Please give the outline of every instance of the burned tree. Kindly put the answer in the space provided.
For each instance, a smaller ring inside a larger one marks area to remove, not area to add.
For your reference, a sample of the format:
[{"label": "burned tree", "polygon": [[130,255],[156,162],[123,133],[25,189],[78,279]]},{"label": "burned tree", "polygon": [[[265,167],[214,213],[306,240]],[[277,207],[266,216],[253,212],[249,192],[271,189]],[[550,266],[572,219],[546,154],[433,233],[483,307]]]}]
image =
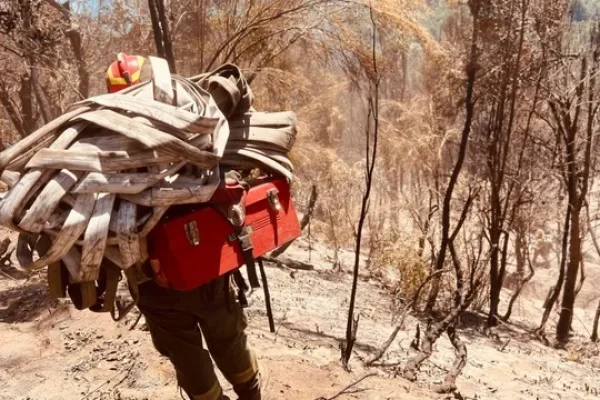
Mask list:
[{"label": "burned tree", "polygon": [[[56,116],[59,108],[50,100],[48,89],[44,84],[43,75],[47,75],[46,71],[51,71],[56,68],[57,56],[60,52],[62,39],[65,32],[59,14],[45,2],[26,0],[8,2],[0,8],[0,53],[3,57],[1,63],[8,66],[4,68],[5,74],[0,80],[0,102],[4,107],[16,132],[21,136],[27,135],[42,122],[48,122]],[[24,68],[14,68],[14,65],[24,65]]]},{"label": "burned tree", "polygon": [[372,70],[367,72],[369,85],[368,108],[365,144],[366,157],[365,186],[362,198],[360,213],[356,233],[356,240],[355,257],[353,269],[353,276],[346,332],[346,340],[341,347],[343,364],[347,367],[348,362],[351,356],[357,333],[359,319],[354,317],[354,313],[359,275],[361,248],[363,229],[366,221],[373,182],[374,171],[377,159],[377,155],[379,135],[379,92],[380,78],[377,63],[377,24],[374,10],[370,6],[369,11],[372,28],[372,34],[371,43],[372,49],[371,64]]},{"label": "burned tree", "polygon": [[[455,240],[456,236],[460,231],[464,218],[469,211],[470,202],[466,202],[461,219],[452,233],[451,228],[452,198],[467,155],[467,151],[473,122],[475,106],[475,83],[477,75],[478,65],[477,61],[478,57],[478,38],[479,32],[478,19],[478,15],[480,7],[480,0],[469,1],[469,5],[473,18],[473,22],[471,45],[469,59],[466,66],[466,73],[467,77],[466,84],[465,115],[465,120],[460,139],[458,154],[447,186],[444,193],[442,207],[442,220],[440,248],[435,258],[436,262],[434,268],[434,272],[443,269],[446,262],[451,243]],[[426,312],[432,312],[438,297],[441,281],[439,277],[433,280],[426,307]]]},{"label": "burned tree", "polygon": [[[510,238],[514,230],[514,223],[521,207],[531,200],[527,188],[529,178],[525,166],[531,168],[531,146],[532,142],[531,125],[532,118],[539,105],[540,62],[527,40],[530,35],[530,1],[504,0],[483,5],[480,16],[482,51],[480,61],[485,77],[480,79],[479,106],[474,129],[474,136],[480,159],[475,155],[476,165],[486,165],[482,176],[487,182],[483,218],[486,228],[486,236],[490,249],[490,281],[488,327],[496,326],[497,322],[501,290],[506,273]],[[526,99],[531,101],[518,103],[517,99]]]},{"label": "burned tree", "polygon": [[[548,96],[548,124],[554,132],[558,154],[560,175],[567,192],[567,206],[564,232],[562,261],[559,279],[546,304],[547,315],[563,290],[560,316],[557,327],[556,335],[559,342],[563,342],[568,338],[571,327],[574,303],[576,298],[578,277],[582,260],[582,213],[589,190],[593,154],[592,150],[597,132],[597,118],[600,105],[598,97],[598,75],[600,64],[600,40],[599,25],[574,27],[574,22],[565,20],[563,34],[550,43],[554,51],[561,55],[559,60],[551,67],[552,79],[548,79],[546,88]],[[545,315],[541,328],[547,319]]]},{"label": "burned tree", "polygon": [[[466,364],[467,354],[466,347],[457,334],[456,327],[458,319],[469,307],[477,294],[482,282],[481,265],[484,248],[481,234],[476,235],[478,239],[463,232],[464,225],[469,217],[474,202],[479,195],[479,189],[471,187],[459,213],[459,217],[454,227],[450,226],[450,217],[454,209],[452,200],[455,189],[467,152],[475,109],[475,86],[478,70],[480,23],[481,1],[473,0],[468,2],[472,18],[472,33],[466,68],[465,120],[461,134],[458,155],[444,197],[442,209],[442,232],[440,249],[436,256],[435,272],[443,269],[449,255],[451,265],[454,273],[451,280],[453,287],[450,297],[449,307],[434,311],[433,307],[439,295],[441,279],[436,276],[427,304],[427,309],[431,316],[426,328],[421,337],[421,349],[418,355],[408,361],[402,374],[409,380],[415,380],[417,371],[421,364],[431,356],[434,344],[445,331],[458,354],[452,369],[447,375],[443,384],[435,389],[443,393],[456,391],[456,379]],[[464,233],[464,240],[466,257],[462,257],[458,250],[458,235]]]},{"label": "burned tree", "polygon": [[148,2],[156,47],[158,56],[167,60],[169,64],[170,71],[176,74],[176,66],[173,48],[173,39],[172,39],[170,23],[168,16],[168,9],[165,5],[165,0],[148,0]]}]

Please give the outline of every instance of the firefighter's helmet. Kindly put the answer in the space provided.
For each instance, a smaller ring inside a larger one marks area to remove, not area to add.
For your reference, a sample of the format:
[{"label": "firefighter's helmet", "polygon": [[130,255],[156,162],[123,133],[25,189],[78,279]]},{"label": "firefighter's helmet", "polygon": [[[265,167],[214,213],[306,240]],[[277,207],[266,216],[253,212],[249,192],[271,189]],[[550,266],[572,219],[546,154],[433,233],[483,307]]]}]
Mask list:
[{"label": "firefighter's helmet", "polygon": [[117,60],[113,62],[107,70],[106,77],[107,86],[109,93],[114,93],[140,82],[142,67],[145,61],[145,58],[141,56],[131,56],[121,51],[117,56]]}]

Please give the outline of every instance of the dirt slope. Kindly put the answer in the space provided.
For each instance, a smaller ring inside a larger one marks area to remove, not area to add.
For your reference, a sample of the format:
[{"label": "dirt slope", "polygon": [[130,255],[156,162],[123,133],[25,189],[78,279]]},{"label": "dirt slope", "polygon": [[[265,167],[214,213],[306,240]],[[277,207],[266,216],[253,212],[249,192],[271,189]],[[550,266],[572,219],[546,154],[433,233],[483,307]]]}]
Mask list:
[{"label": "dirt slope", "polygon": [[[348,384],[369,372],[378,373],[361,382],[338,399],[437,399],[446,398],[428,390],[429,385],[440,382],[453,360],[453,350],[445,338],[437,344],[434,357],[422,367],[418,383],[413,384],[395,376],[393,368],[365,370],[361,363],[386,339],[392,329],[389,299],[379,283],[362,280],[360,284],[359,308],[361,319],[352,373],[344,372],[339,363],[339,339],[344,336],[350,279],[348,271],[334,271],[327,248],[319,244],[310,254],[304,241],[288,251],[295,258],[310,262],[318,267],[314,272],[293,271],[272,267],[268,269],[277,329],[276,335],[269,332],[261,293],[253,294],[249,311],[251,342],[257,350],[264,373],[266,399],[313,399],[332,396]],[[180,398],[170,364],[153,350],[148,333],[139,328],[129,330],[135,315],[118,325],[107,316],[73,310],[69,305],[50,301],[45,296],[45,284],[39,276],[26,281],[15,282],[0,278],[0,399],[41,400],[76,399],[155,399],[174,400]],[[464,319],[465,328],[460,331],[469,348],[469,362],[458,382],[462,398],[484,399],[599,399],[600,383],[597,379],[600,363],[598,356],[582,359],[579,352],[556,351],[529,340],[527,335],[515,328],[510,342],[506,344],[509,332],[501,332],[498,340],[491,340],[478,332],[479,316]],[[393,364],[407,360],[416,321],[410,320],[384,361]],[[524,300],[518,310],[530,310],[533,316],[539,303]],[[351,254],[343,253],[344,265],[351,266]]]}]

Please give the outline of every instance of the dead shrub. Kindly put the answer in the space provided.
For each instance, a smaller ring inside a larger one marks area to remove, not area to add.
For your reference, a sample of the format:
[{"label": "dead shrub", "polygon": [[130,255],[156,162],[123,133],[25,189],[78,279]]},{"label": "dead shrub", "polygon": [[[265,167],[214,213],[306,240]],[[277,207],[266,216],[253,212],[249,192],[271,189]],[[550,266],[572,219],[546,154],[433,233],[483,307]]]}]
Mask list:
[{"label": "dead shrub", "polygon": [[428,268],[423,259],[419,256],[418,249],[413,242],[409,242],[404,239],[409,235],[401,235],[397,232],[391,231],[387,231],[381,240],[380,245],[372,256],[370,267],[373,274],[383,276],[386,272],[391,275],[392,285],[392,289],[395,294],[409,299],[413,297],[419,287],[424,281],[428,275]]}]

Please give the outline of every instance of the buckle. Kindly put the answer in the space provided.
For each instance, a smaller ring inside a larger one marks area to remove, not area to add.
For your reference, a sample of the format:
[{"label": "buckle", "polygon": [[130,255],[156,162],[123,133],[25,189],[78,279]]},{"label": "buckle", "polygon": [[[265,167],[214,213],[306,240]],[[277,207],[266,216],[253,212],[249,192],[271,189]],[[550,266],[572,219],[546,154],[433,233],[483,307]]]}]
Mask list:
[{"label": "buckle", "polygon": [[243,246],[245,243],[249,243],[250,248],[252,248],[252,243],[250,237],[250,235],[253,231],[252,226],[245,226],[241,231],[237,232],[232,232],[232,233],[228,235],[228,240],[230,243],[236,241],[236,240],[240,241]]},{"label": "buckle", "polygon": [[198,226],[196,221],[192,221],[185,224],[184,225],[185,232],[189,243],[194,246],[198,246],[200,244],[199,237],[199,233]]},{"label": "buckle", "polygon": [[252,250],[253,246],[252,241],[250,237],[251,230],[247,229],[243,229],[240,233],[237,238],[240,243],[242,250],[245,251]]},{"label": "buckle", "polygon": [[245,221],[245,208],[240,204],[234,204],[229,207],[228,212],[228,217],[227,217],[230,222],[234,227],[239,228],[243,226]]},{"label": "buckle", "polygon": [[267,191],[267,196],[269,203],[270,206],[273,211],[278,212],[281,210],[281,204],[278,197],[278,190],[276,189],[271,189]]}]

